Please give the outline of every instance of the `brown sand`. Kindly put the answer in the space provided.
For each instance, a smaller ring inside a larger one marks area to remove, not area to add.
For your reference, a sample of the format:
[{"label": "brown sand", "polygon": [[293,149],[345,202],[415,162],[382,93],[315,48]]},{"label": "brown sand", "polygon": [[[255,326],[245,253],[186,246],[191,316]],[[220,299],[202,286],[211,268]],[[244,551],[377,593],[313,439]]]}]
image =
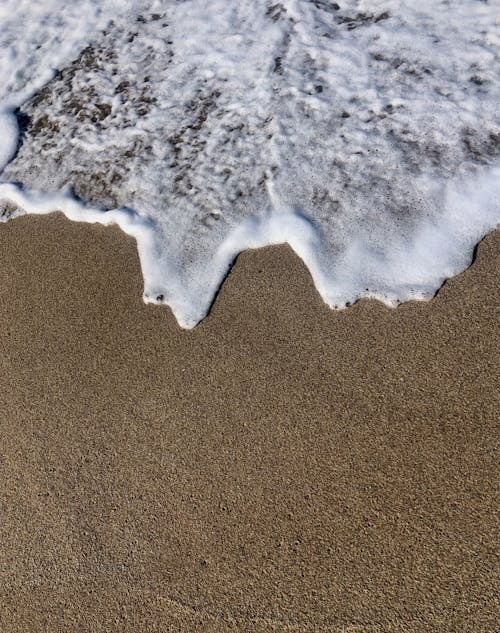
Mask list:
[{"label": "brown sand", "polygon": [[180,331],[168,309],[142,304],[142,283],[134,243],[116,229],[71,223],[57,216],[19,219],[0,228],[0,631],[69,631],[358,632],[496,631],[495,449],[498,396],[498,232],[480,245],[477,261],[467,272],[448,282],[431,304],[406,304],[394,311],[368,300],[337,314],[323,305],[303,265],[286,246],[243,253],[223,287],[210,316],[192,332]]}]

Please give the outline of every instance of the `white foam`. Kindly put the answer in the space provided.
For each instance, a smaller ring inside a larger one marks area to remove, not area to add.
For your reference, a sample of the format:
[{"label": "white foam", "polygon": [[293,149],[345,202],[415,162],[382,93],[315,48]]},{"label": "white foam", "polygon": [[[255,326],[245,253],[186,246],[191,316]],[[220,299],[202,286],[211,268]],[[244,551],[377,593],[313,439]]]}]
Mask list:
[{"label": "white foam", "polygon": [[[74,220],[117,224],[137,240],[145,284],[144,300],[169,303],[182,326],[191,327],[204,317],[233,259],[241,250],[287,241],[306,263],[325,302],[339,308],[363,296],[377,297],[390,305],[410,299],[429,299],[444,280],[469,265],[475,244],[500,221],[500,13],[493,3],[458,0],[452,5],[426,0],[347,1],[336,4],[326,0],[178,1],[131,0],[116,2],[46,0],[40,7],[26,0],[4,0],[0,9],[0,46],[5,53],[0,64],[0,168],[16,154],[3,171],[0,198],[17,206],[2,215],[4,220],[24,212],[39,213],[60,210]],[[19,149],[15,112],[18,108],[24,128]]]},{"label": "white foam", "polygon": [[8,110],[4,111],[0,111],[0,172],[14,156],[17,150],[19,139],[19,128],[17,123],[17,119],[13,112]]}]

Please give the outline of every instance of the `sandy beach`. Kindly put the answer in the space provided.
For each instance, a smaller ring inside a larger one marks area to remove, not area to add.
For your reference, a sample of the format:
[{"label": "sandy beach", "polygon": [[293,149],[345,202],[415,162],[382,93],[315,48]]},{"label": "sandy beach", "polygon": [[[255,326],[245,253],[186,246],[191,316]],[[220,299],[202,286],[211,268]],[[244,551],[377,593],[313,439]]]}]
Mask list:
[{"label": "sandy beach", "polygon": [[182,331],[167,308],[142,303],[142,279],[134,242],[117,229],[69,222],[59,215],[19,218],[0,227],[0,630],[7,632],[105,631],[410,633],[461,631],[494,632],[498,615],[497,521],[498,299],[500,232],[482,241],[472,268],[447,282],[431,303],[407,303],[393,311],[374,301],[361,301],[348,310],[334,312],[322,303],[303,264],[286,245],[241,254],[220,292],[209,316],[192,331]]}]

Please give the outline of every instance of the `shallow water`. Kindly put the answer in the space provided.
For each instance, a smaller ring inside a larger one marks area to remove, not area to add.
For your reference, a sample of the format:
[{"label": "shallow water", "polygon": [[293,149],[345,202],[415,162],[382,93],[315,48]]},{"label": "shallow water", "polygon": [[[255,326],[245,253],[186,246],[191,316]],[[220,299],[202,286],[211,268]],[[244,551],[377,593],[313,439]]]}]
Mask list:
[{"label": "shallow water", "polygon": [[103,2],[47,0],[37,9],[28,0],[5,0],[0,9],[0,97],[0,165],[5,165],[0,186],[0,216],[5,220],[25,212],[48,212],[58,209],[77,220],[115,222],[137,238],[145,285],[145,300],[169,303],[182,326],[191,327],[203,318],[235,255],[246,248],[288,241],[307,264],[322,298],[333,307],[341,307],[363,296],[374,296],[392,305],[404,300],[430,298],[446,278],[463,270],[470,262],[475,244],[500,221],[500,8],[495,3],[465,0],[453,2],[390,0],[374,3],[354,0],[336,3],[325,0],[241,1],[212,0]]}]

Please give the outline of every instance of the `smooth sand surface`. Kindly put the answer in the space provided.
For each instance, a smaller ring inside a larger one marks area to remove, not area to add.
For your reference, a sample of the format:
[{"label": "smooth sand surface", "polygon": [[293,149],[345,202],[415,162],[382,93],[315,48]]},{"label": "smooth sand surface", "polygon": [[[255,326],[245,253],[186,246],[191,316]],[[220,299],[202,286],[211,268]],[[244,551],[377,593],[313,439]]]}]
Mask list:
[{"label": "smooth sand surface", "polygon": [[168,308],[142,304],[142,281],[134,243],[116,229],[71,223],[57,216],[18,219],[0,227],[0,630],[6,632],[106,631],[257,632],[494,632],[497,625],[496,452],[498,399],[498,273],[499,233],[483,240],[472,268],[448,282],[432,302],[406,304],[394,311],[375,301],[363,301],[342,312],[333,312],[322,303],[302,262],[285,246],[241,254],[207,319],[191,332],[179,329]]}]

